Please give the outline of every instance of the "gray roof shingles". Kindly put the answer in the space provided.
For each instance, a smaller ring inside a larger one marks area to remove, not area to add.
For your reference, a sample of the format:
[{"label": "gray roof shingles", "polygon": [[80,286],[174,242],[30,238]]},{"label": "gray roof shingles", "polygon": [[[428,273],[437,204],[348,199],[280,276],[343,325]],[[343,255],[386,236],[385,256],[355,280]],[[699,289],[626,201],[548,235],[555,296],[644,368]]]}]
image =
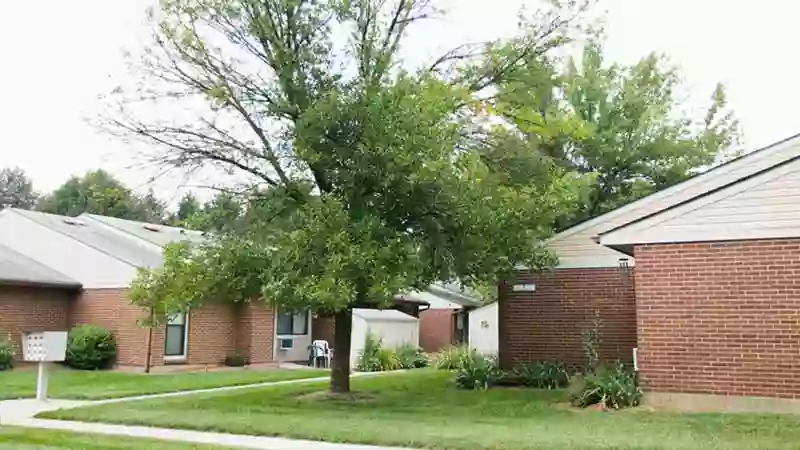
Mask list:
[{"label": "gray roof shingles", "polygon": [[72,288],[76,289],[81,287],[80,283],[21,254],[5,246],[0,245],[0,284],[13,284],[46,286]]},{"label": "gray roof shingles", "polygon": [[197,243],[205,241],[203,233],[176,227],[167,226],[158,224],[153,224],[99,215],[85,213],[78,216],[78,219],[84,218],[88,218],[102,223],[154,244],[162,247],[168,244],[186,240]]}]

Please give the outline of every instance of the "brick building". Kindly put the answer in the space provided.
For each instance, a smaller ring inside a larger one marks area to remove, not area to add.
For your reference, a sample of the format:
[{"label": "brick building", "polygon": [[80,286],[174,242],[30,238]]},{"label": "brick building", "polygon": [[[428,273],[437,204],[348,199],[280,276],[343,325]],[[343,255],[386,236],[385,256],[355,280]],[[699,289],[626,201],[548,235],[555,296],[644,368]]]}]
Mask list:
[{"label": "brick building", "polygon": [[636,362],[648,403],[682,408],[775,411],[800,410],[800,198],[800,136],[796,136],[731,161],[688,180],[562,232],[548,242],[559,257],[560,266],[542,274],[524,272],[500,286],[500,359],[506,365],[532,360],[555,359],[576,364],[585,363],[580,334],[596,325],[601,335],[600,353],[604,358],[631,361],[636,347]]},{"label": "brick building", "polygon": [[[252,363],[266,363],[283,360],[305,360],[310,339],[310,314],[282,314],[263,304],[237,305],[226,303],[210,304],[170,320],[169,324],[150,333],[136,324],[139,319],[146,317],[147,312],[130,304],[126,292],[139,267],[154,267],[161,264],[163,246],[171,242],[202,239],[202,234],[182,229],[87,214],[74,218],[14,209],[0,210],[0,338],[9,338],[17,348],[22,331],[67,330],[75,325],[91,323],[105,327],[114,333],[118,348],[117,365],[145,367],[148,340],[152,366],[171,364],[218,365],[229,355],[235,353],[245,356]],[[279,339],[292,341],[295,345],[278,347]]]},{"label": "brick building", "polygon": [[[332,321],[312,317],[311,312],[285,313],[260,302],[245,305],[226,302],[212,303],[171,319],[166,326],[149,330],[138,326],[137,322],[147,316],[146,311],[130,303],[126,292],[138,269],[161,266],[163,246],[180,241],[203,242],[202,233],[178,228],[88,214],[72,217],[9,208],[0,211],[0,338],[8,338],[18,347],[22,331],[65,330],[80,324],[97,324],[114,333],[118,349],[117,364],[123,366],[146,367],[149,342],[150,366],[174,364],[203,365],[219,365],[231,354],[240,354],[253,364],[287,361],[306,361],[313,334],[318,338],[334,341],[327,333],[332,330]],[[398,298],[394,308],[416,317],[431,305],[422,298]],[[450,338],[452,329],[436,330]],[[420,296],[438,297],[429,293],[416,293]]]},{"label": "brick building", "polygon": [[25,331],[64,330],[68,327],[68,314],[71,300],[80,289],[80,284],[66,276],[41,265],[19,253],[0,245],[0,339],[10,341],[17,355],[21,354],[21,334]]},{"label": "brick building", "polygon": [[454,283],[447,284],[441,283],[434,283],[425,292],[415,292],[402,296],[404,300],[422,303],[427,305],[419,311],[420,327],[419,345],[425,352],[435,352],[450,346],[462,344],[467,342],[469,321],[468,315],[471,310],[480,305],[479,300],[471,295],[460,286]]}]

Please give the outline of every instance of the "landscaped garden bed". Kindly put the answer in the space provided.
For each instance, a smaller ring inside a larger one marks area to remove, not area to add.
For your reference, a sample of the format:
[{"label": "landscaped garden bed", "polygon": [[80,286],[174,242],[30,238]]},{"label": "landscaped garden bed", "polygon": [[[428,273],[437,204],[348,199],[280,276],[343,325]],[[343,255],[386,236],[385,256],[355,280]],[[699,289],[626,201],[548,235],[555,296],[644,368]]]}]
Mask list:
[{"label": "landscaped garden bed", "polygon": [[693,449],[796,449],[800,438],[800,419],[794,416],[733,414],[682,414],[654,412],[639,408],[608,412],[571,408],[566,390],[528,389],[459,390],[454,383],[454,372],[428,369],[419,370],[351,380],[354,390],[363,394],[353,401],[314,393],[325,392],[328,383],[308,383],[212,394],[123,403],[44,413],[44,417],[77,420],[120,423],[333,441],[439,449],[503,449],[507,450],[622,449],[674,450]]}]

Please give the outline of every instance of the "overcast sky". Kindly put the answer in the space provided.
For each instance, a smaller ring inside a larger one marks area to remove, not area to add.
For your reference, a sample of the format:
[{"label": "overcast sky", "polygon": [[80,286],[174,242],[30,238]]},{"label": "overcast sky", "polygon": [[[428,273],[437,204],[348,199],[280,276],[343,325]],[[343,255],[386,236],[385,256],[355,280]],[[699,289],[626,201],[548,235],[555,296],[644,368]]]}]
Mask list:
[{"label": "overcast sky", "polygon": [[[121,51],[136,47],[144,34],[144,10],[153,0],[41,0],[34,1],[4,2],[0,22],[0,165],[25,168],[39,191],[50,191],[71,176],[98,167],[106,168],[140,190],[146,190],[145,180],[153,173],[130,169],[132,152],[127,146],[95,130],[86,120],[96,115],[101,103],[96,97],[112,88],[126,69]],[[718,80],[724,83],[743,127],[747,148],[757,148],[800,131],[800,119],[794,110],[800,99],[796,80],[800,79],[800,63],[794,54],[794,47],[800,40],[800,27],[795,26],[800,4],[787,0],[605,0],[600,4],[607,10],[608,58],[628,64],[653,51],[665,52],[681,66],[691,94],[705,100]],[[439,48],[504,35],[514,30],[517,10],[526,0],[439,0],[451,12],[447,20],[416,35],[408,52],[422,56],[432,51],[430,45],[439,40]],[[181,179],[171,178],[154,185],[161,197],[172,198]],[[204,180],[191,180],[188,184],[203,184]]]}]

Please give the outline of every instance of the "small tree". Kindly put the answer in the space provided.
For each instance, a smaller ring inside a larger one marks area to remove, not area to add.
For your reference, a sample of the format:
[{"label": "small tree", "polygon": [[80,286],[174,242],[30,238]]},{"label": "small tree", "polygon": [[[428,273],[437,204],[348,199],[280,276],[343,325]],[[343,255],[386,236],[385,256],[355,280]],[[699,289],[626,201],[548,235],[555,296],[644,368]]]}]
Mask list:
[{"label": "small tree", "polygon": [[3,168],[0,172],[0,208],[9,207],[28,209],[33,207],[37,201],[38,195],[34,190],[32,182],[23,170],[19,168]]},{"label": "small tree", "polygon": [[[154,16],[156,42],[143,59],[148,91],[121,98],[121,112],[110,119],[111,127],[159,146],[156,162],[183,167],[213,163],[250,177],[252,197],[238,227],[211,235],[207,243],[192,248],[184,243],[166,248],[164,267],[142,272],[130,291],[133,302],[157,311],[154,321],[214,299],[243,302],[261,299],[288,311],[310,310],[335,316],[334,356],[331,386],[333,392],[349,392],[351,308],[387,307],[397,293],[425,288],[434,281],[458,279],[466,284],[491,283],[520,263],[537,269],[553,262],[540,243],[571,193],[571,178],[527,147],[508,157],[496,135],[502,130],[484,125],[485,97],[496,83],[519,64],[533,64],[581,30],[576,23],[588,4],[576,1],[556,1],[522,26],[519,38],[451,51],[421,71],[409,72],[398,67],[398,53],[411,25],[435,13],[428,0],[164,0]],[[160,121],[139,119],[139,104],[157,98],[160,110],[171,111],[171,100],[207,106],[196,118],[172,114]]]}]

